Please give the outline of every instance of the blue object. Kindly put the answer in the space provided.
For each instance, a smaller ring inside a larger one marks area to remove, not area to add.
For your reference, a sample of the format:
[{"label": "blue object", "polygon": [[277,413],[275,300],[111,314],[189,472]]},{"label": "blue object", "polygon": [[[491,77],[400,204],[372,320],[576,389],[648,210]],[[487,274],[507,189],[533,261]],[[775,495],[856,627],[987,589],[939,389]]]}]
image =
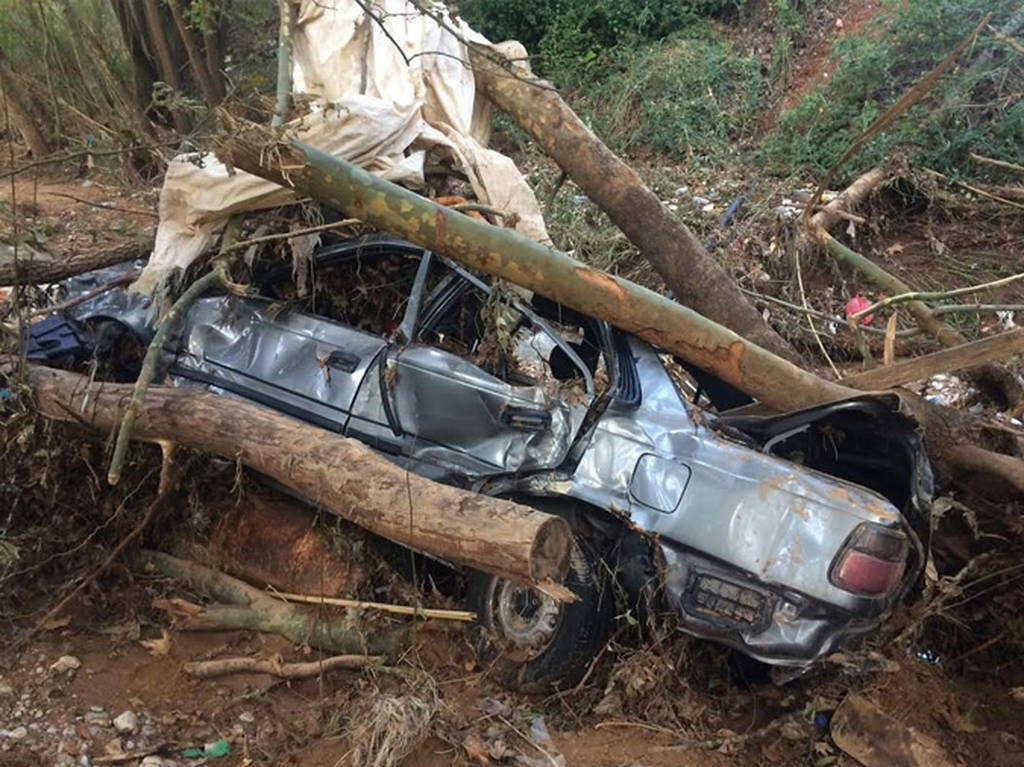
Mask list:
[{"label": "blue object", "polygon": [[75,326],[65,318],[54,314],[25,328],[22,345],[26,358],[31,361],[45,363],[55,366],[63,366],[76,364],[88,359],[92,351],[91,346]]}]

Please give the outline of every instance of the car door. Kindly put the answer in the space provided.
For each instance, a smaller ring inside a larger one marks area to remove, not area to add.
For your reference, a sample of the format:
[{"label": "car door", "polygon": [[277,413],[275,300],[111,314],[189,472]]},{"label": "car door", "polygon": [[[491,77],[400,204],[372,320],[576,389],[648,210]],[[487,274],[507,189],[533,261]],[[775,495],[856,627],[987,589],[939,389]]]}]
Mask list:
[{"label": "car door", "polygon": [[394,332],[404,315],[409,292],[423,252],[415,246],[376,239],[362,239],[321,251],[314,260],[314,280],[307,290],[296,286],[289,269],[264,278],[261,291],[278,298],[225,296],[200,299],[191,308],[186,318],[180,351],[171,370],[172,374],[263,404],[328,429],[344,432],[363,381],[373,375],[387,342],[385,336]]},{"label": "car door", "polygon": [[[439,280],[425,300],[412,342],[391,352],[387,357],[389,393],[395,420],[403,435],[403,452],[417,460],[452,469],[469,477],[549,469],[560,465],[567,453],[593,395],[593,377],[579,358],[549,325],[524,307],[492,302],[488,286],[449,262],[446,276]],[[560,353],[570,356],[579,369],[575,402],[570,387],[550,378],[550,355]],[[494,336],[506,335],[500,343]]]}]

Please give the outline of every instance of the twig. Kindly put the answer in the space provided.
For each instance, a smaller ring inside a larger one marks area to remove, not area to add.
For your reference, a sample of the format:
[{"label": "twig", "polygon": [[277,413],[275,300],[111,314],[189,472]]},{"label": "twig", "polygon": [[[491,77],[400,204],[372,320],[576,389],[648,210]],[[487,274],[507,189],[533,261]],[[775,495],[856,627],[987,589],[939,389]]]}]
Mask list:
[{"label": "twig", "polygon": [[141,215],[159,219],[159,214],[152,211],[138,209],[126,208],[118,206],[104,204],[91,201],[66,193],[51,191],[46,191],[45,194],[57,197],[67,198],[86,205],[102,209],[122,212],[137,215]]},{"label": "twig", "polygon": [[156,746],[145,749],[138,749],[120,754],[104,756],[98,756],[91,759],[91,764],[116,764],[143,759],[148,755],[166,753],[171,750],[169,743]]},{"label": "twig", "polygon": [[183,668],[187,674],[200,678],[206,678],[239,673],[257,673],[266,674],[285,679],[296,679],[312,677],[334,669],[354,669],[381,665],[384,656],[356,655],[339,655],[312,662],[284,663],[269,659],[238,657],[186,663]]},{"label": "twig", "polygon": [[954,313],[984,313],[1013,312],[1024,311],[1024,304],[955,304],[939,306],[933,309],[933,314],[940,315]]},{"label": "twig", "polygon": [[119,155],[141,150],[174,147],[181,142],[177,141],[134,146],[120,149],[99,151],[91,150],[86,150],[53,157],[46,158],[29,163],[0,174],[0,179],[16,176],[34,168],[51,164],[55,164],[80,158],[89,155],[94,157]]},{"label": "twig", "polygon": [[516,217],[517,214],[508,212],[486,205],[479,203],[469,202],[450,206],[451,209],[462,212],[474,212],[485,213],[505,219]]},{"label": "twig", "polygon": [[554,755],[542,747],[503,716],[499,714],[496,717],[527,743],[547,758],[554,767],[559,767],[559,762]]},{"label": "twig", "polygon": [[[808,307],[803,307],[776,297],[760,293],[741,287],[740,289],[744,294],[779,306],[793,311],[810,315],[826,321],[835,323],[840,326],[846,326],[845,318],[830,314]],[[915,328],[897,332],[897,337],[910,337],[920,334],[920,330]],[[884,335],[886,331],[882,329],[869,326],[861,326],[861,330],[875,334]]]},{"label": "twig", "polygon": [[[842,377],[827,351],[819,334],[811,316],[807,313],[806,317],[808,325],[817,344],[821,352],[828,363],[834,374],[837,380]],[[802,275],[800,248],[794,248],[794,258],[796,270],[796,274],[802,303],[804,307],[808,306]]]},{"label": "twig", "polygon": [[1024,173],[1024,166],[1009,162],[983,156],[971,152],[970,157],[975,161],[1008,170],[1018,171],[1016,172]]},{"label": "twig", "polygon": [[53,619],[61,613],[72,600],[78,596],[85,587],[102,575],[127,546],[140,535],[164,504],[170,493],[165,491],[159,495],[148,507],[143,517],[133,530],[118,543],[104,561],[88,576],[42,618],[36,624],[25,638],[26,641],[36,634]]},{"label": "twig", "polygon": [[1024,272],[983,284],[939,292],[912,291],[883,299],[852,315],[848,319],[851,327],[855,327],[860,319],[890,305],[912,301],[932,301],[958,297],[1004,286],[1024,279]]},{"label": "twig", "polygon": [[186,309],[209,288],[228,283],[226,252],[237,239],[241,226],[241,218],[233,217],[229,222],[223,236],[221,254],[214,261],[210,272],[192,283],[184,293],[177,299],[159,325],[147,349],[131,400],[126,410],[120,426],[108,475],[108,483],[115,486],[119,481],[134,424],[141,410],[149,385],[155,377],[157,363],[164,346],[177,326]]},{"label": "twig", "polygon": [[229,244],[222,249],[221,253],[227,253],[242,249],[246,249],[252,246],[268,242],[291,238],[350,226],[361,223],[358,219],[347,219],[315,226],[303,229],[293,230],[287,232],[255,237]]},{"label": "twig", "polygon": [[983,197],[1017,208],[1024,210],[1024,204],[1019,203],[991,193],[956,179],[951,178],[940,172],[927,168],[922,168],[925,172],[959,186]]},{"label": "twig", "polygon": [[1007,45],[1019,54],[1024,56],[1024,46],[1011,36],[989,25],[987,28],[994,38]]},{"label": "twig", "polygon": [[826,190],[838,171],[862,148],[865,143],[886,129],[897,117],[919,101],[937,85],[943,72],[951,66],[982,31],[992,18],[993,14],[989,12],[971,33],[938,64],[910,89],[891,107],[859,136],[855,140],[839,160],[824,176],[807,204],[803,216],[805,222],[810,219],[811,211],[817,205],[822,193]]},{"label": "twig", "polygon": [[102,285],[83,295],[73,298],[52,306],[38,308],[26,315],[26,319],[41,315],[64,311],[113,289],[132,282],[139,274],[136,269],[118,278]]},{"label": "twig", "polygon": [[267,591],[274,597],[286,602],[296,602],[308,604],[318,604],[361,609],[371,609],[396,614],[417,616],[418,617],[469,622],[476,620],[476,614],[469,611],[429,608],[354,600],[315,595],[305,595],[280,592],[270,587]]}]

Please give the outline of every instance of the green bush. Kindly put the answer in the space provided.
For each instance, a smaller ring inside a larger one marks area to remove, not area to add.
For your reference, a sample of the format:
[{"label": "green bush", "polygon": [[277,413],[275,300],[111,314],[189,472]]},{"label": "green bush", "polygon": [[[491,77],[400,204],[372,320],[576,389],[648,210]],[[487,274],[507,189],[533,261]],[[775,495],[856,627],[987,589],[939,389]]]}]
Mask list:
[{"label": "green bush", "polygon": [[611,147],[621,153],[651,152],[677,159],[700,160],[709,157],[714,159],[736,151],[734,145],[743,138],[754,121],[765,85],[760,63],[752,57],[734,55],[729,43],[708,25],[696,25],[661,42],[632,49],[621,45],[604,54],[590,77],[572,93],[574,108]]},{"label": "green bush", "polygon": [[535,68],[551,78],[560,73],[573,72],[605,51],[622,45],[660,39],[701,17],[727,15],[746,4],[747,0],[531,0],[462,0],[460,12],[479,31],[493,40],[516,39],[522,42],[533,55],[540,55]]},{"label": "green bush", "polygon": [[[993,24],[1001,27],[1021,5],[1017,0],[892,0],[886,12],[861,34],[843,39],[834,47],[839,66],[829,83],[816,87],[793,108],[785,112],[762,146],[763,155],[783,170],[806,165],[819,172],[833,165],[855,138],[929,70],[942,60],[978,23],[989,10],[995,13]],[[1024,139],[1024,106],[1020,103],[1024,84],[1024,59],[984,33],[930,95],[905,113],[885,133],[868,143],[858,158],[858,167],[877,162],[902,149],[914,162],[949,171],[967,163],[969,151],[1019,161]]]}]

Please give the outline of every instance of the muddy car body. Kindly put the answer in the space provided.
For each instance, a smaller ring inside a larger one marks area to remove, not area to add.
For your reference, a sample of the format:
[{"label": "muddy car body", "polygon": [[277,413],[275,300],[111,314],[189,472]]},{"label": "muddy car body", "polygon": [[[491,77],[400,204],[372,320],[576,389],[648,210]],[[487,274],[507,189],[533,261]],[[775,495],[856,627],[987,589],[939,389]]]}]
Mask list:
[{"label": "muddy car body", "polygon": [[[802,668],[850,637],[874,628],[915,577],[921,563],[919,537],[931,491],[931,473],[913,421],[899,414],[895,398],[875,394],[773,418],[716,415],[689,402],[678,382],[680,368],[652,346],[596,320],[488,283],[453,262],[396,239],[373,237],[327,245],[314,258],[314,272],[332,288],[296,289],[290,266],[254,277],[260,296],[210,295],[191,306],[177,340],[166,348],[163,368],[171,382],[242,397],[362,441],[414,472],[481,492],[515,498],[569,518],[580,542],[569,583],[583,598],[568,606],[488,575],[470,574],[469,600],[481,617],[481,642],[506,651],[520,686],[577,678],[608,633],[613,612],[612,578],[626,596],[625,609],[647,621],[654,612],[669,611],[685,631],[723,643],[770,664]],[[52,361],[120,348],[128,336],[146,343],[152,335],[148,299],[117,289],[36,325],[27,344],[30,357]],[[105,271],[72,280],[68,291],[82,294],[113,276]],[[384,299],[355,306],[377,286],[384,286]]]}]

